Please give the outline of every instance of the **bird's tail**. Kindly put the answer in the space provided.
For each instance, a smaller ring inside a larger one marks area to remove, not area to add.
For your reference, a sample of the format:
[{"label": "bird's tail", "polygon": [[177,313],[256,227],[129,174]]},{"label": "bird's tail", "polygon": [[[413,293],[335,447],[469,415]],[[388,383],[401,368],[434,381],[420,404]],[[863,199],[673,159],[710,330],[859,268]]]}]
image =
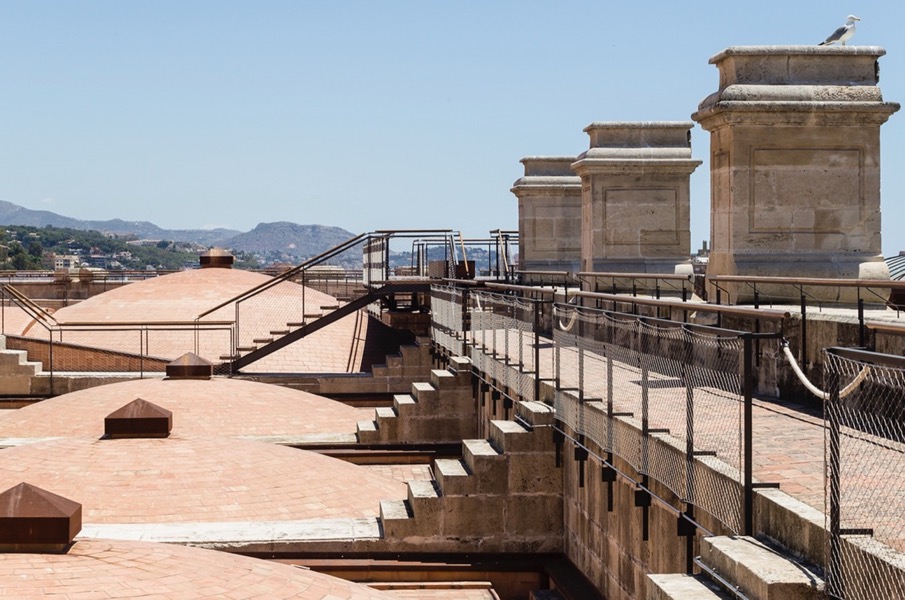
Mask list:
[{"label": "bird's tail", "polygon": [[817,44],[819,46],[827,45],[827,43],[828,42],[824,41]]}]

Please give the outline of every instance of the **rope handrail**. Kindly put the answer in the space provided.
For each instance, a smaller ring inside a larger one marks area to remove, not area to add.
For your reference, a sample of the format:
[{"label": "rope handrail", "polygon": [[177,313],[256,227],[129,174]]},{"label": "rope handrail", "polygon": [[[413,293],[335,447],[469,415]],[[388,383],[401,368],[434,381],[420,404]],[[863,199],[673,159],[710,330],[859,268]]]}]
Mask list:
[{"label": "rope handrail", "polygon": [[[820,389],[813,384],[802,371],[796,359],[789,346],[788,340],[782,340],[781,345],[782,349],[793,371],[804,386],[815,396],[824,401],[831,399],[829,393]],[[871,366],[865,365],[861,369],[856,377],[844,388],[839,391],[839,398],[842,399],[848,396],[858,387],[871,372]]]}]

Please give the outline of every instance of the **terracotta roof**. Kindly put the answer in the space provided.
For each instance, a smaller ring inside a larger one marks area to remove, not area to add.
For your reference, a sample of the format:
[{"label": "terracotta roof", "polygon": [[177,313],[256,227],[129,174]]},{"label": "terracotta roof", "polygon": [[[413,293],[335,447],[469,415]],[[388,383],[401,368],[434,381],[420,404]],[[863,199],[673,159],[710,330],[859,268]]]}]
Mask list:
[{"label": "terracotta roof", "polygon": [[186,439],[173,435],[165,439],[98,439],[103,428],[99,423],[97,438],[64,438],[4,449],[0,468],[0,489],[8,489],[24,481],[83,504],[83,523],[166,523],[368,518],[378,516],[380,500],[405,498],[406,485],[344,461],[305,451],[253,441],[224,438]]},{"label": "terracotta roof", "polygon": [[[199,269],[174,273],[129,284],[56,311],[53,316],[61,323],[100,323],[191,322],[201,313],[271,279],[267,275],[234,269]],[[360,314],[348,316],[305,339],[291,345],[254,370],[280,372],[355,372],[360,370],[362,344],[356,340],[363,338],[367,321]],[[215,363],[230,350],[230,336],[227,330],[202,331],[197,338],[192,330],[149,330],[142,339],[137,330],[108,332],[96,331],[70,331],[65,333],[64,342],[137,354],[142,351],[154,357],[173,359],[190,350]],[[309,288],[304,289],[298,284],[287,282],[240,304],[240,346],[249,345],[256,339],[271,337],[271,331],[284,330],[288,323],[301,321],[305,314],[324,313],[322,307],[336,305],[336,298]],[[233,321],[236,317],[235,304],[230,304],[206,316],[202,321]],[[43,329],[26,324],[20,330],[6,329],[44,338],[47,334]]]},{"label": "terracotta roof", "polygon": [[357,421],[363,418],[360,410],[329,399],[289,388],[244,380],[215,377],[209,380],[142,379],[104,385],[52,398],[15,411],[0,411],[0,438],[17,438],[59,436],[100,436],[103,432],[104,417],[136,398],[141,398],[173,412],[173,434],[185,436],[259,436],[355,433]]},{"label": "terracotta roof", "polygon": [[49,597],[71,600],[88,600],[100,598],[150,598],[187,600],[205,598],[239,598],[251,600],[294,598],[305,600],[378,600],[392,597],[367,587],[308,570],[227,553],[174,545],[126,541],[78,540],[66,554],[0,554],[0,595],[5,599]]}]

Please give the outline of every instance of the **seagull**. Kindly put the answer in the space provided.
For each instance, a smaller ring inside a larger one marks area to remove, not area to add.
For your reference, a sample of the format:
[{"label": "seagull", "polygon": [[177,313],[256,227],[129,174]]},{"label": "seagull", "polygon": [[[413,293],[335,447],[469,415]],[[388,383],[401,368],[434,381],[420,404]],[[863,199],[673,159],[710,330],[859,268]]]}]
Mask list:
[{"label": "seagull", "polygon": [[853,15],[848,15],[846,23],[833,32],[826,40],[818,44],[820,46],[833,44],[839,42],[842,46],[846,45],[847,40],[851,38],[854,34],[856,29],[855,22],[862,20],[858,17]]}]

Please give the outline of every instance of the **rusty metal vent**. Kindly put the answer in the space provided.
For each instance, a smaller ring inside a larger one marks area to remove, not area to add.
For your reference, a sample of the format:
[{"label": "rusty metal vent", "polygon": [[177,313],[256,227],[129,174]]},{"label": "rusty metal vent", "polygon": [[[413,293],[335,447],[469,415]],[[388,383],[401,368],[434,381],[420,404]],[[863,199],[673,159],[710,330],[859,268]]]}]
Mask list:
[{"label": "rusty metal vent", "polygon": [[12,488],[0,493],[0,552],[17,552],[21,553],[44,552],[62,553],[66,551],[82,527],[82,506],[78,503],[24,482]]},{"label": "rusty metal vent", "polygon": [[169,363],[166,367],[166,374],[168,378],[175,379],[210,379],[213,370],[210,362],[198,356],[193,353],[189,352]]},{"label": "rusty metal vent", "polygon": [[168,437],[172,427],[172,412],[148,401],[139,398],[109,414],[105,419],[105,436],[109,438],[135,438]]},{"label": "rusty metal vent", "polygon": [[235,259],[233,255],[221,248],[212,248],[200,255],[199,262],[201,268],[232,268]]}]

